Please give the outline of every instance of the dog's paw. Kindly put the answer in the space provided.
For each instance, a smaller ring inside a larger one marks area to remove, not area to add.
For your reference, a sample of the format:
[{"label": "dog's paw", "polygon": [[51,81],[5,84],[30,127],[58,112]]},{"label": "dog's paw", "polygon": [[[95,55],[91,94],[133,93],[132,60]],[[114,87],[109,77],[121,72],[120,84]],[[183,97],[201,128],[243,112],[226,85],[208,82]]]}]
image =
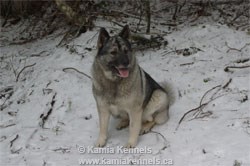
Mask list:
[{"label": "dog's paw", "polygon": [[135,148],[136,144],[137,143],[133,143],[129,142],[123,147],[126,148]]},{"label": "dog's paw", "polygon": [[95,142],[95,147],[101,147],[105,146],[106,142],[106,139],[100,139],[100,137],[96,143]]},{"label": "dog's paw", "polygon": [[140,135],[142,135],[146,134],[151,131],[151,128],[142,128],[140,131]]},{"label": "dog's paw", "polygon": [[140,132],[140,135],[146,134],[146,133],[150,132],[153,127],[155,124],[155,123],[153,120],[152,122],[148,122],[143,124],[142,125]]}]

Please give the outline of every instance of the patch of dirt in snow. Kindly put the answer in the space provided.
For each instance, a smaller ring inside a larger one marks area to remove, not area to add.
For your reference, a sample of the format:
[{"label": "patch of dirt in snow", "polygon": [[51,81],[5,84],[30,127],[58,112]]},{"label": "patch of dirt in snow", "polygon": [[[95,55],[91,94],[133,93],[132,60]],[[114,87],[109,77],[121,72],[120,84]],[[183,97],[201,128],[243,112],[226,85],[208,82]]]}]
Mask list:
[{"label": "patch of dirt in snow", "polygon": [[[155,127],[151,133],[140,136],[138,147],[146,149],[145,153],[119,153],[116,149],[125,144],[128,137],[128,128],[117,132],[113,126],[117,122],[112,120],[109,132],[110,136],[105,151],[112,154],[93,154],[91,147],[99,134],[98,119],[95,102],[91,90],[91,80],[85,75],[90,75],[90,69],[96,51],[95,47],[97,36],[97,30],[85,33],[64,47],[56,47],[62,36],[57,36],[21,45],[1,45],[0,94],[1,117],[0,122],[0,154],[1,158],[0,165],[79,165],[79,160],[88,159],[118,159],[127,158],[132,163],[144,159],[151,159],[155,162],[167,159],[177,166],[185,165],[189,166],[232,165],[237,161],[243,166],[250,165],[250,150],[249,79],[249,68],[232,68],[249,65],[250,43],[249,35],[242,31],[237,31],[222,25],[210,23],[190,27],[185,27],[164,37],[170,44],[160,49],[141,52],[136,53],[140,65],[157,81],[167,81],[172,84],[176,95],[175,103],[170,107],[170,120],[164,125]],[[207,102],[206,105],[195,110],[185,116],[179,125],[180,120],[186,112]],[[84,75],[70,68],[74,68],[84,73]],[[89,153],[84,152],[84,147],[89,149]],[[12,34],[4,31],[4,35]],[[233,67],[225,71],[228,66]]]}]

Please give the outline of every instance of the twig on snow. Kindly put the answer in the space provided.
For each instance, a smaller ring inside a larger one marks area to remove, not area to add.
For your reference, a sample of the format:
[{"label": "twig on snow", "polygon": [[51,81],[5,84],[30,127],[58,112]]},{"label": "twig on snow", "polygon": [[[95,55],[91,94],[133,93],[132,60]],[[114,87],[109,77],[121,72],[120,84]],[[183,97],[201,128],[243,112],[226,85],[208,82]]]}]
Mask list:
[{"label": "twig on snow", "polygon": [[218,85],[214,87],[205,92],[200,101],[200,105],[199,103],[200,107],[196,113],[195,114],[198,113],[197,116],[196,114],[196,118],[199,114],[200,113],[198,112],[202,112],[202,110],[201,106],[203,102],[204,99],[208,93],[215,89],[219,87],[221,87],[221,85]]},{"label": "twig on snow", "polygon": [[17,125],[14,123],[11,124],[5,125],[0,125],[0,128],[6,128]]},{"label": "twig on snow", "polygon": [[99,32],[97,32],[96,34],[95,32],[95,36],[94,34],[89,40],[88,39],[86,43],[88,44],[93,41],[93,39],[97,36]]},{"label": "twig on snow", "polygon": [[22,147],[21,147],[17,149],[11,149],[11,154],[19,154],[19,153],[22,149]]},{"label": "twig on snow", "polygon": [[12,147],[14,142],[19,138],[19,135],[17,134],[14,139],[13,138],[10,142],[10,147]]},{"label": "twig on snow", "polygon": [[41,122],[40,120],[39,124],[43,129],[45,124],[45,123],[47,120],[50,114],[51,114],[54,107],[55,101],[56,101],[55,98],[57,94],[58,93],[54,93],[53,97],[52,98],[50,107],[47,113],[45,115],[44,113],[40,115]]},{"label": "twig on snow", "polygon": [[243,47],[239,49],[230,47],[226,41],[225,44],[229,49],[228,48],[227,53],[231,50],[239,51],[240,52],[246,47],[249,45],[250,45],[250,43],[246,43]]},{"label": "twig on snow", "polygon": [[246,58],[242,59],[239,59],[234,62],[236,63],[245,63],[249,61],[250,59],[250,58]]},{"label": "twig on snow", "polygon": [[16,80],[16,82],[18,82],[20,74],[27,68],[32,67],[37,64],[35,62],[34,64],[23,67],[17,75]]},{"label": "twig on snow", "polygon": [[229,69],[238,69],[249,68],[250,66],[250,65],[246,65],[244,66],[228,66],[224,68],[225,73],[226,72],[229,72]]},{"label": "twig on snow", "polygon": [[80,71],[72,67],[69,67],[61,69],[65,72],[67,71],[65,70],[74,70],[79,73],[82,74],[90,79],[93,79],[91,77],[83,72]]},{"label": "twig on snow", "polygon": [[168,146],[168,142],[165,136],[162,134],[158,132],[154,131],[151,130],[150,133],[154,133],[159,135],[163,138],[164,142],[164,147],[161,148],[161,150],[165,150]]},{"label": "twig on snow", "polygon": [[204,103],[199,106],[195,108],[190,110],[184,114],[180,120],[179,119],[178,125],[180,125],[182,121],[183,121],[186,116],[187,115],[192,112],[198,110],[202,107],[204,107],[209,103],[207,102],[208,103]]},{"label": "twig on snow", "polygon": [[30,144],[29,143],[32,138],[33,140],[34,135],[38,132],[38,128],[36,128],[31,134],[27,140],[26,143],[25,147],[26,149],[29,148]]},{"label": "twig on snow", "polygon": [[199,106],[188,111],[182,116],[178,123],[178,125],[176,129],[178,128],[186,116],[190,113],[196,111],[193,115],[195,115],[195,118],[194,119],[198,117],[198,115],[202,112],[203,108],[211,102],[218,98],[224,96],[222,95],[218,96],[214,98],[213,97],[208,101],[204,103],[203,102],[204,99],[208,93],[217,88],[221,87],[221,85],[218,85],[214,87],[205,92],[200,101]]},{"label": "twig on snow", "polygon": [[228,82],[221,88],[226,89],[224,88],[228,87],[228,85],[232,82],[232,78],[230,78]]},{"label": "twig on snow", "polygon": [[193,65],[195,63],[193,62],[188,62],[190,63],[186,63],[180,64],[180,66]]},{"label": "twig on snow", "polygon": [[66,147],[66,148],[61,147],[59,148],[53,149],[54,152],[56,152],[69,153],[70,152],[70,148]]}]

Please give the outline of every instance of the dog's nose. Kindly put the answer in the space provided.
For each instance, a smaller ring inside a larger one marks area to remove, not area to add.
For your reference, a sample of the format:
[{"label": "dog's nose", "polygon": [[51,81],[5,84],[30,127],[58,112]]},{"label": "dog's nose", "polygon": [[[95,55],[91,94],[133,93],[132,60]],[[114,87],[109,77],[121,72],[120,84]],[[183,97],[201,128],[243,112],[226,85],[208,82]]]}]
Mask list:
[{"label": "dog's nose", "polygon": [[127,59],[121,64],[126,67],[129,65],[129,60]]},{"label": "dog's nose", "polygon": [[128,67],[129,63],[129,60],[127,55],[126,55],[122,56],[122,57],[119,62],[119,64],[125,67]]}]

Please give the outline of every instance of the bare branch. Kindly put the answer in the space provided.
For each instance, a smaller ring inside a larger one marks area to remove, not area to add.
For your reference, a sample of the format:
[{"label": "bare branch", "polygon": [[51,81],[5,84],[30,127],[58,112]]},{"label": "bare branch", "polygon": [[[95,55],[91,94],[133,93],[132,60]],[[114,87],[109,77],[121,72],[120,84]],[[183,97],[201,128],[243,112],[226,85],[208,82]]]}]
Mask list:
[{"label": "bare branch", "polygon": [[228,85],[232,82],[232,78],[230,78],[228,82],[221,88],[226,89],[224,88],[228,87]]},{"label": "bare branch", "polygon": [[229,49],[228,48],[227,53],[231,50],[239,51],[240,52],[246,47],[249,45],[250,45],[250,43],[246,43],[243,47],[239,49],[230,47],[226,41],[225,44]]},{"label": "bare branch", "polygon": [[249,68],[250,66],[250,65],[245,65],[247,66],[228,66],[224,68],[225,73],[226,72],[229,72],[229,69],[238,69]]},{"label": "bare branch", "polygon": [[223,95],[215,97],[215,98],[212,97],[208,102],[202,103],[206,95],[213,90],[219,87],[221,87],[221,85],[218,85],[214,87],[205,92],[200,101],[200,102],[199,106],[186,112],[179,121],[177,128],[178,128],[181,123],[188,114],[192,112],[197,111],[194,113],[195,117],[196,119],[200,113],[201,111],[202,113],[202,109],[211,102],[218,98],[223,96]]},{"label": "bare branch", "polygon": [[44,114],[44,113],[40,115],[41,122],[40,120],[39,124],[43,129],[44,127],[44,126],[48,118],[52,112],[52,111],[54,107],[55,102],[56,102],[55,98],[57,94],[58,93],[54,93],[54,94],[51,101],[49,110],[45,113],[47,114]]},{"label": "bare branch", "polygon": [[66,70],[74,70],[79,73],[82,74],[90,79],[93,79],[91,77],[83,72],[80,71],[72,67],[66,67],[68,68],[63,68],[63,71],[66,72]]},{"label": "bare branch", "polygon": [[37,64],[35,62],[34,64],[23,67],[23,69],[21,69],[21,71],[17,74],[16,81],[17,82],[18,82],[20,74],[27,68],[32,67]]},{"label": "bare branch", "polygon": [[202,106],[202,108],[205,107],[208,103],[209,102],[205,103],[204,103],[197,107],[193,109],[192,109],[185,113],[179,121],[178,124],[180,125],[183,120],[186,116],[187,115],[192,112],[195,111],[199,110]]},{"label": "bare branch", "polygon": [[[202,110],[201,107],[203,100],[209,92],[210,92],[215,89],[219,87],[221,87],[221,85],[218,85],[214,87],[205,92],[200,101],[200,107],[199,112],[203,111]],[[198,116],[198,115],[199,114],[195,115]]]},{"label": "bare branch", "polygon": [[145,9],[146,13],[147,26],[146,33],[148,33],[149,35],[150,32],[151,18],[150,1],[148,0],[145,1],[145,5],[146,11]]},{"label": "bare branch", "polygon": [[10,142],[10,147],[12,147],[14,142],[19,138],[19,135],[17,134],[14,139],[13,138]]}]

